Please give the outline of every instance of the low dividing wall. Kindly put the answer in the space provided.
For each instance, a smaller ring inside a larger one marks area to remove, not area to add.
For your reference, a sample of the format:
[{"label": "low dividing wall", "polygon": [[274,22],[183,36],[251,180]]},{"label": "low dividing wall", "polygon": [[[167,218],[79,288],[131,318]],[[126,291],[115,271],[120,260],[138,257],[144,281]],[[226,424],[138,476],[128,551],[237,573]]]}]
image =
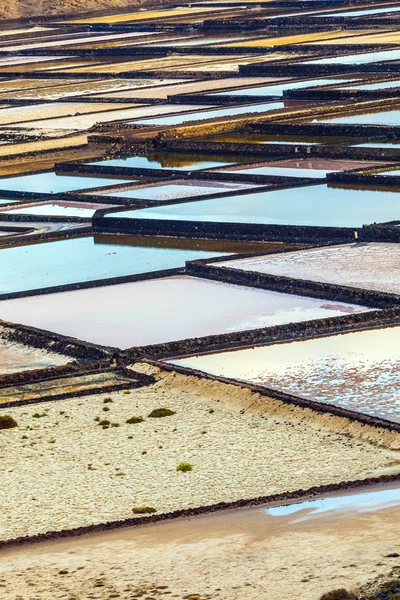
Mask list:
[{"label": "low dividing wall", "polygon": [[354,64],[336,63],[324,64],[290,63],[279,62],[281,63],[260,63],[243,65],[239,65],[239,75],[244,76],[287,77],[310,77],[308,78],[347,73],[393,73],[395,74],[400,72],[400,65],[393,62],[393,64],[389,63]]},{"label": "low dividing wall", "polygon": [[[53,402],[98,394],[110,393],[128,389],[135,389],[154,384],[156,379],[152,376],[138,373],[126,367],[113,367],[102,369],[94,369],[95,365],[91,365],[94,368],[80,369],[79,372],[51,376],[52,379],[60,382],[60,389],[62,389],[62,384],[63,378],[67,378],[73,376],[79,376],[94,375],[97,373],[109,372],[111,378],[113,374],[121,374],[126,378],[109,385],[102,383],[97,387],[88,385],[90,387],[73,392],[62,392],[50,395],[43,394],[33,399],[4,402],[0,404],[0,411],[11,408]],[[11,382],[11,385],[21,385],[25,383],[19,380]],[[1,389],[7,386],[7,383],[0,386],[0,396],[1,394]],[[46,379],[51,378],[48,375]]]},{"label": "low dividing wall", "polygon": [[[264,122],[256,121],[247,125],[252,133],[270,134],[275,133],[286,135],[325,136],[335,136],[355,138],[356,139],[370,137],[380,137],[388,139],[398,139],[400,136],[400,126],[380,125],[344,124],[330,123],[309,123],[299,122],[293,123],[279,122]],[[337,117],[343,116],[339,111]],[[379,106],[375,108],[379,109]]]},{"label": "low dividing wall", "polygon": [[382,309],[395,308],[400,305],[400,295],[339,285],[272,275],[237,269],[229,268],[229,263],[222,266],[215,264],[206,264],[212,262],[209,260],[190,261],[186,263],[186,272],[195,276],[233,284],[272,290],[291,294],[328,299],[337,302],[345,302]]},{"label": "low dividing wall", "polygon": [[[0,301],[4,300],[34,296],[84,289],[109,286],[133,282],[159,278],[170,277],[180,274],[184,271],[183,267],[156,271],[123,276],[114,277],[105,279],[100,279],[82,282],[35,289],[16,292],[12,292],[0,294]],[[101,346],[85,344],[94,348],[104,348]],[[65,338],[61,336],[62,339],[70,339],[74,340],[76,338]],[[42,331],[40,330],[32,330],[35,331]],[[114,347],[112,350],[115,351]]]},{"label": "low dividing wall", "polygon": [[104,211],[98,211],[94,216],[92,223],[95,232],[103,232],[126,233],[148,235],[157,235],[179,237],[216,239],[237,240],[278,241],[292,243],[349,242],[354,241],[355,237],[355,232],[359,234],[358,228],[281,225],[228,223],[175,220],[165,220],[130,218],[121,218],[104,215]]},{"label": "low dividing wall", "polygon": [[[334,146],[324,145],[323,140],[318,144],[313,145],[301,144],[287,144],[283,141],[279,143],[269,144],[230,142],[209,141],[164,138],[160,144],[160,149],[167,152],[184,152],[204,154],[208,152],[240,156],[258,157],[267,160],[279,158],[321,157],[353,160],[357,159],[366,160],[387,160],[387,162],[400,160],[400,143],[398,148],[370,148],[343,146]],[[348,143],[361,143],[367,140],[369,136],[356,138]],[[241,133],[245,136],[249,133],[245,131],[234,133],[239,137]],[[292,134],[290,129],[286,135]],[[274,125],[271,130],[276,130]],[[272,135],[276,132],[272,131]]]},{"label": "low dividing wall", "polygon": [[313,338],[319,336],[323,336],[366,328],[381,327],[388,325],[400,325],[400,308],[390,308],[380,311],[373,311],[365,313],[360,313],[337,317],[333,317],[283,325],[216,335],[205,336],[200,338],[191,338],[170,342],[131,348],[125,351],[126,360],[135,360],[148,359],[163,360],[175,357],[188,356],[201,353],[210,353],[218,351],[261,345],[272,344],[279,342]]}]

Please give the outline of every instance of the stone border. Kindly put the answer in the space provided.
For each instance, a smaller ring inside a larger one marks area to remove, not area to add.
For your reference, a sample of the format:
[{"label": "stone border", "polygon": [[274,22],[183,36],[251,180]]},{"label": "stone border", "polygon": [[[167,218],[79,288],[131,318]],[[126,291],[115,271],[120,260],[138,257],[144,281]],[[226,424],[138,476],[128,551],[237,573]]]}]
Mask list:
[{"label": "stone border", "polygon": [[[121,284],[160,278],[175,276],[184,272],[184,267],[174,268],[129,275],[113,277],[104,279],[96,279],[84,282],[79,282],[29,290],[0,294],[0,301],[11,299],[65,292],[90,288],[111,286]],[[105,348],[105,346],[98,345],[93,345],[94,347]]]},{"label": "stone border", "polygon": [[280,342],[296,341],[350,332],[391,326],[400,325],[400,309],[396,307],[343,316],[331,317],[254,329],[221,334],[217,334],[142,346],[135,346],[124,350],[125,361],[139,361],[143,359],[164,360],[172,358],[251,347],[258,345],[271,345]]},{"label": "stone border", "polygon": [[[123,375],[131,380],[111,385],[104,385],[97,387],[93,387],[74,392],[67,392],[49,395],[43,395],[34,399],[18,400],[0,403],[0,410],[25,406],[35,405],[44,403],[70,399],[99,394],[116,392],[125,389],[136,389],[156,383],[155,377],[136,372],[124,366],[82,370],[76,373],[76,376],[109,372]],[[75,373],[49,377],[45,379],[59,380],[73,376]],[[0,397],[1,395],[1,389],[5,387],[10,387],[6,383],[0,386]]]}]

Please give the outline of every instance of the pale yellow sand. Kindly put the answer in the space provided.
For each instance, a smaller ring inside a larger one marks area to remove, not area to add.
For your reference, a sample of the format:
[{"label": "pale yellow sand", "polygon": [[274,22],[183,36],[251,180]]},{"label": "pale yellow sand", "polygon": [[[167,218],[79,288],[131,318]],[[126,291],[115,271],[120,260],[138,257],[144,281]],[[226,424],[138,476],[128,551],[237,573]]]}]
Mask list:
[{"label": "pale yellow sand", "polygon": [[[20,428],[0,432],[3,479],[0,509],[0,539],[4,539],[131,517],[133,507],[151,506],[162,512],[275,493],[400,471],[400,436],[343,419],[290,407],[250,392],[244,389],[173,374],[163,374],[155,385],[125,393],[105,394],[9,410]],[[159,419],[146,418],[151,410],[165,406],[175,411],[175,415]],[[103,430],[95,420],[96,416],[120,425]],[[187,473],[176,472],[179,462],[191,462],[194,471]],[[133,416],[144,416],[144,423],[129,425],[125,420]],[[105,397],[112,397],[113,403],[103,404]],[[46,416],[32,418],[36,411]]]}]

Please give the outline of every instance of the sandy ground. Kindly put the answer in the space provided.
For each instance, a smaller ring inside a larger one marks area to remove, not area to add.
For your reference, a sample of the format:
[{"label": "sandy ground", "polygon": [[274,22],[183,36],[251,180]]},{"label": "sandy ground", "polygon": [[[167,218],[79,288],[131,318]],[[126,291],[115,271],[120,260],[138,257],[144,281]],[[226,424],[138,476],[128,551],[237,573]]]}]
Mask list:
[{"label": "sandy ground", "polygon": [[[127,393],[117,392],[40,405],[39,409],[23,407],[6,411],[20,424],[18,428],[1,432],[1,457],[3,466],[0,529],[0,540],[131,517],[133,507],[150,506],[161,512],[253,497],[347,480],[367,477],[400,470],[400,435],[330,416],[321,415],[260,397],[247,390],[165,372],[156,384]],[[160,419],[148,418],[150,411],[166,406],[177,414]],[[187,473],[177,472],[176,467],[181,461],[193,464],[193,471]],[[105,430],[95,421],[97,417],[120,425]],[[131,416],[143,416],[144,422],[137,424],[125,423]],[[35,412],[42,414],[42,418],[32,418]],[[111,398],[114,402],[104,403],[104,398]],[[153,371],[144,364],[142,371]]]},{"label": "sandy ground", "polygon": [[241,270],[257,272],[334,284],[400,294],[400,284],[398,280],[398,272],[400,257],[400,249],[397,244],[385,243],[363,243],[342,245],[333,247],[312,249],[277,255],[255,257],[227,262],[219,265]]},{"label": "sandy ground", "polygon": [[[138,6],[144,6],[149,3],[144,0],[10,0],[0,6],[0,18],[16,19],[26,17],[64,14],[69,15],[94,11],[99,11],[107,9],[114,9]],[[162,0],[158,0],[158,5],[168,4]]]},{"label": "sandy ground", "polygon": [[168,598],[203,600],[209,599],[228,600],[285,600],[289,598],[316,600],[323,592],[340,587],[352,589],[384,572],[389,579],[391,571],[398,572],[399,558],[387,556],[399,553],[400,509],[397,502],[392,508],[384,505],[362,512],[353,507],[314,514],[304,509],[292,516],[272,516],[261,508],[216,514],[211,516],[128,529],[71,540],[32,546],[0,553],[0,592],[7,598],[22,600],[75,600],[120,598],[127,599],[142,598],[157,600]]}]

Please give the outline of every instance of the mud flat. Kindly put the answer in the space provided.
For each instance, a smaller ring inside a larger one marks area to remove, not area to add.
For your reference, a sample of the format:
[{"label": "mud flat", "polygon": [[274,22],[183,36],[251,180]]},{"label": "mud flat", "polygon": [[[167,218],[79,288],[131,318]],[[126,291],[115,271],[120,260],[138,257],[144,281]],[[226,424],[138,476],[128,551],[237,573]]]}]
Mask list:
[{"label": "mud flat", "polygon": [[384,243],[360,243],[321,248],[310,249],[272,256],[261,256],[223,262],[219,266],[246,271],[289,277],[298,279],[343,285],[378,291],[400,294],[400,283],[398,279],[398,270],[400,258],[400,249],[398,244]]},{"label": "mud flat", "polygon": [[274,389],[305,398],[376,416],[400,423],[400,382],[399,371],[400,357],[398,346],[400,327],[392,327],[278,344],[194,357],[173,361],[174,363],[211,373],[267,386]]},{"label": "mud flat", "polygon": [[27,346],[17,342],[9,340],[5,329],[0,324],[0,375],[16,373],[29,370],[44,369],[50,367],[65,365],[71,361],[71,358],[60,354],[43,349]]},{"label": "mud flat", "polygon": [[338,302],[332,303],[323,300],[234,285],[203,279],[180,275],[172,277],[138,281],[109,286],[69,291],[26,298],[17,298],[0,302],[0,315],[9,320],[41,328],[95,343],[126,349],[133,346],[142,346],[189,338],[240,331],[309,320],[365,312],[371,309],[360,306]]},{"label": "mud flat", "polygon": [[[157,370],[149,365],[135,365],[135,369],[154,374],[159,378],[155,384],[134,390],[89,396],[85,398],[40,404],[40,418],[33,418],[36,409],[16,408],[6,410],[18,423],[18,428],[1,432],[3,457],[7,457],[2,504],[0,540],[133,517],[133,508],[147,506],[155,508],[158,513],[256,497],[320,485],[375,476],[400,469],[400,437],[397,433],[287,405],[238,387]],[[162,406],[176,413],[159,419],[149,417],[150,413]],[[192,472],[177,472],[177,466],[182,462],[191,463]],[[119,425],[103,429],[95,418]],[[134,416],[143,416],[143,422],[132,424],[125,422]]]}]

